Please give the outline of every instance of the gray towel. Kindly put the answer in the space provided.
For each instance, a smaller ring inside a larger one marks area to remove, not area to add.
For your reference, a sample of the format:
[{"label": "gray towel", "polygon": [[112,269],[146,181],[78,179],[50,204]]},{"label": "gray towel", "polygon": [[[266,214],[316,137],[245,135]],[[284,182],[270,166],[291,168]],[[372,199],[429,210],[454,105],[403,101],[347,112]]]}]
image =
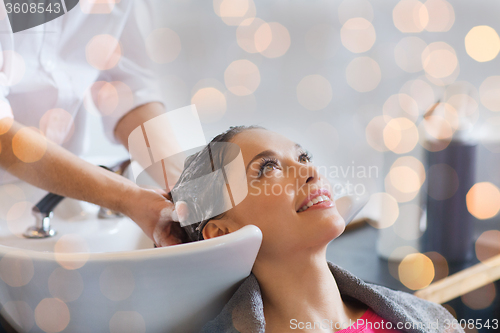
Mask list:
[{"label": "gray towel", "polygon": [[[365,304],[386,321],[392,322],[395,329],[398,322],[413,327],[408,329],[402,328],[401,332],[418,333],[454,333],[465,332],[460,328],[449,327],[454,318],[445,308],[438,304],[423,300],[405,292],[393,290],[385,287],[367,283],[359,279],[347,271],[328,261],[330,269],[336,280],[341,295],[351,297]],[[265,322],[262,297],[259,285],[255,276],[251,274],[240,286],[218,316],[203,327],[202,332],[209,333],[222,332],[226,333],[251,332],[260,333],[265,332]],[[437,326],[419,327],[420,323],[437,323]]]}]

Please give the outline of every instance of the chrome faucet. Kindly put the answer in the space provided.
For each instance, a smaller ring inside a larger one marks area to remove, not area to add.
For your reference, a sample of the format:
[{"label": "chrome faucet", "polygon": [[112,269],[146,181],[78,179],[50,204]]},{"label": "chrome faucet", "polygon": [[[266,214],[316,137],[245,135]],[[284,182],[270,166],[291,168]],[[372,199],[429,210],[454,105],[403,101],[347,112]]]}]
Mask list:
[{"label": "chrome faucet", "polygon": [[51,237],[57,234],[55,230],[51,228],[50,224],[50,220],[53,215],[53,210],[64,198],[64,197],[51,193],[49,193],[39,202],[32,208],[32,213],[35,217],[36,221],[35,226],[28,228],[23,235],[24,237],[29,238],[42,238]]}]

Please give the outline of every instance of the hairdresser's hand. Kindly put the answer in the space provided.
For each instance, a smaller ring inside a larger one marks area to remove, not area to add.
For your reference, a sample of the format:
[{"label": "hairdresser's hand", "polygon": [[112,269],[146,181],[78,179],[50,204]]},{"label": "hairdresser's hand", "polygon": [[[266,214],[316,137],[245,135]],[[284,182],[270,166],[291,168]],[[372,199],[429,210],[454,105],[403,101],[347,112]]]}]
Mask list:
[{"label": "hairdresser's hand", "polygon": [[[135,192],[129,196],[124,204],[124,213],[137,223],[142,229],[148,237],[152,239],[158,247],[173,245],[182,243],[185,237],[185,234],[180,226],[178,216],[174,209],[174,204],[166,198],[167,194],[163,191],[159,190],[150,190],[139,188]],[[183,213],[188,210],[180,209],[181,217],[184,218]]]}]

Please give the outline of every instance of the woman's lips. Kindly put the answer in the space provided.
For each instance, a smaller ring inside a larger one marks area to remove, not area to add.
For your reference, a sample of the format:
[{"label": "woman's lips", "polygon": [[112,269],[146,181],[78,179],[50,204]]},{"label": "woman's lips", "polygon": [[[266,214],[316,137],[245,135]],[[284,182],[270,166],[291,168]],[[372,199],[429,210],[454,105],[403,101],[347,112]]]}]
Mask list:
[{"label": "woman's lips", "polygon": [[332,207],[335,205],[333,201],[331,200],[324,200],[326,201],[316,203],[309,207],[304,210],[299,210],[298,213],[318,209],[323,209]]},{"label": "woman's lips", "polygon": [[303,202],[299,209],[297,211],[298,213],[315,208],[314,209],[328,208],[334,206],[335,204],[331,197],[331,195],[329,191],[325,189],[317,189],[313,190]]}]

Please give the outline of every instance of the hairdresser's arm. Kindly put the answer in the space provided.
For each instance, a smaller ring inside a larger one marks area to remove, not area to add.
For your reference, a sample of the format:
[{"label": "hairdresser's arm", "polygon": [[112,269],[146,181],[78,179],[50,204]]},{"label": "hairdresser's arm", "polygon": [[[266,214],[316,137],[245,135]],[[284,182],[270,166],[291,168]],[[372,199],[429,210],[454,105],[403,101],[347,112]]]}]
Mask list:
[{"label": "hairdresser's arm", "polygon": [[[116,125],[114,133],[115,137],[128,149],[128,137],[133,130],[147,121],[165,113],[165,108],[161,103],[153,102],[138,107],[126,114]],[[172,202],[163,199],[163,202],[159,201],[155,203],[159,207],[169,208],[162,211],[161,218],[153,227],[154,239],[157,245],[170,245],[179,243],[181,238],[182,233],[178,223],[171,223],[173,220],[171,216],[174,208]],[[162,142],[162,147],[167,151],[178,151],[177,144],[174,137],[168,142]],[[172,163],[166,167],[168,168],[167,173],[174,174],[180,174],[182,166]],[[148,139],[147,143],[149,147],[149,140],[155,140],[154,133],[148,133]],[[155,179],[158,184],[164,184],[165,180],[163,179]],[[169,124],[165,124],[164,128],[167,132]],[[163,136],[159,135],[158,140],[166,140],[161,139]],[[171,186],[174,184],[168,184]]]},{"label": "hairdresser's arm", "polygon": [[0,122],[0,167],[22,180],[56,194],[90,202],[99,205],[124,213],[133,219],[152,240],[155,228],[160,222],[160,212],[165,208],[167,213],[172,210],[172,205],[156,192],[142,189],[132,182],[120,176],[91,164],[83,160],[61,147],[48,140],[36,130],[24,126],[9,118],[2,118]]}]

